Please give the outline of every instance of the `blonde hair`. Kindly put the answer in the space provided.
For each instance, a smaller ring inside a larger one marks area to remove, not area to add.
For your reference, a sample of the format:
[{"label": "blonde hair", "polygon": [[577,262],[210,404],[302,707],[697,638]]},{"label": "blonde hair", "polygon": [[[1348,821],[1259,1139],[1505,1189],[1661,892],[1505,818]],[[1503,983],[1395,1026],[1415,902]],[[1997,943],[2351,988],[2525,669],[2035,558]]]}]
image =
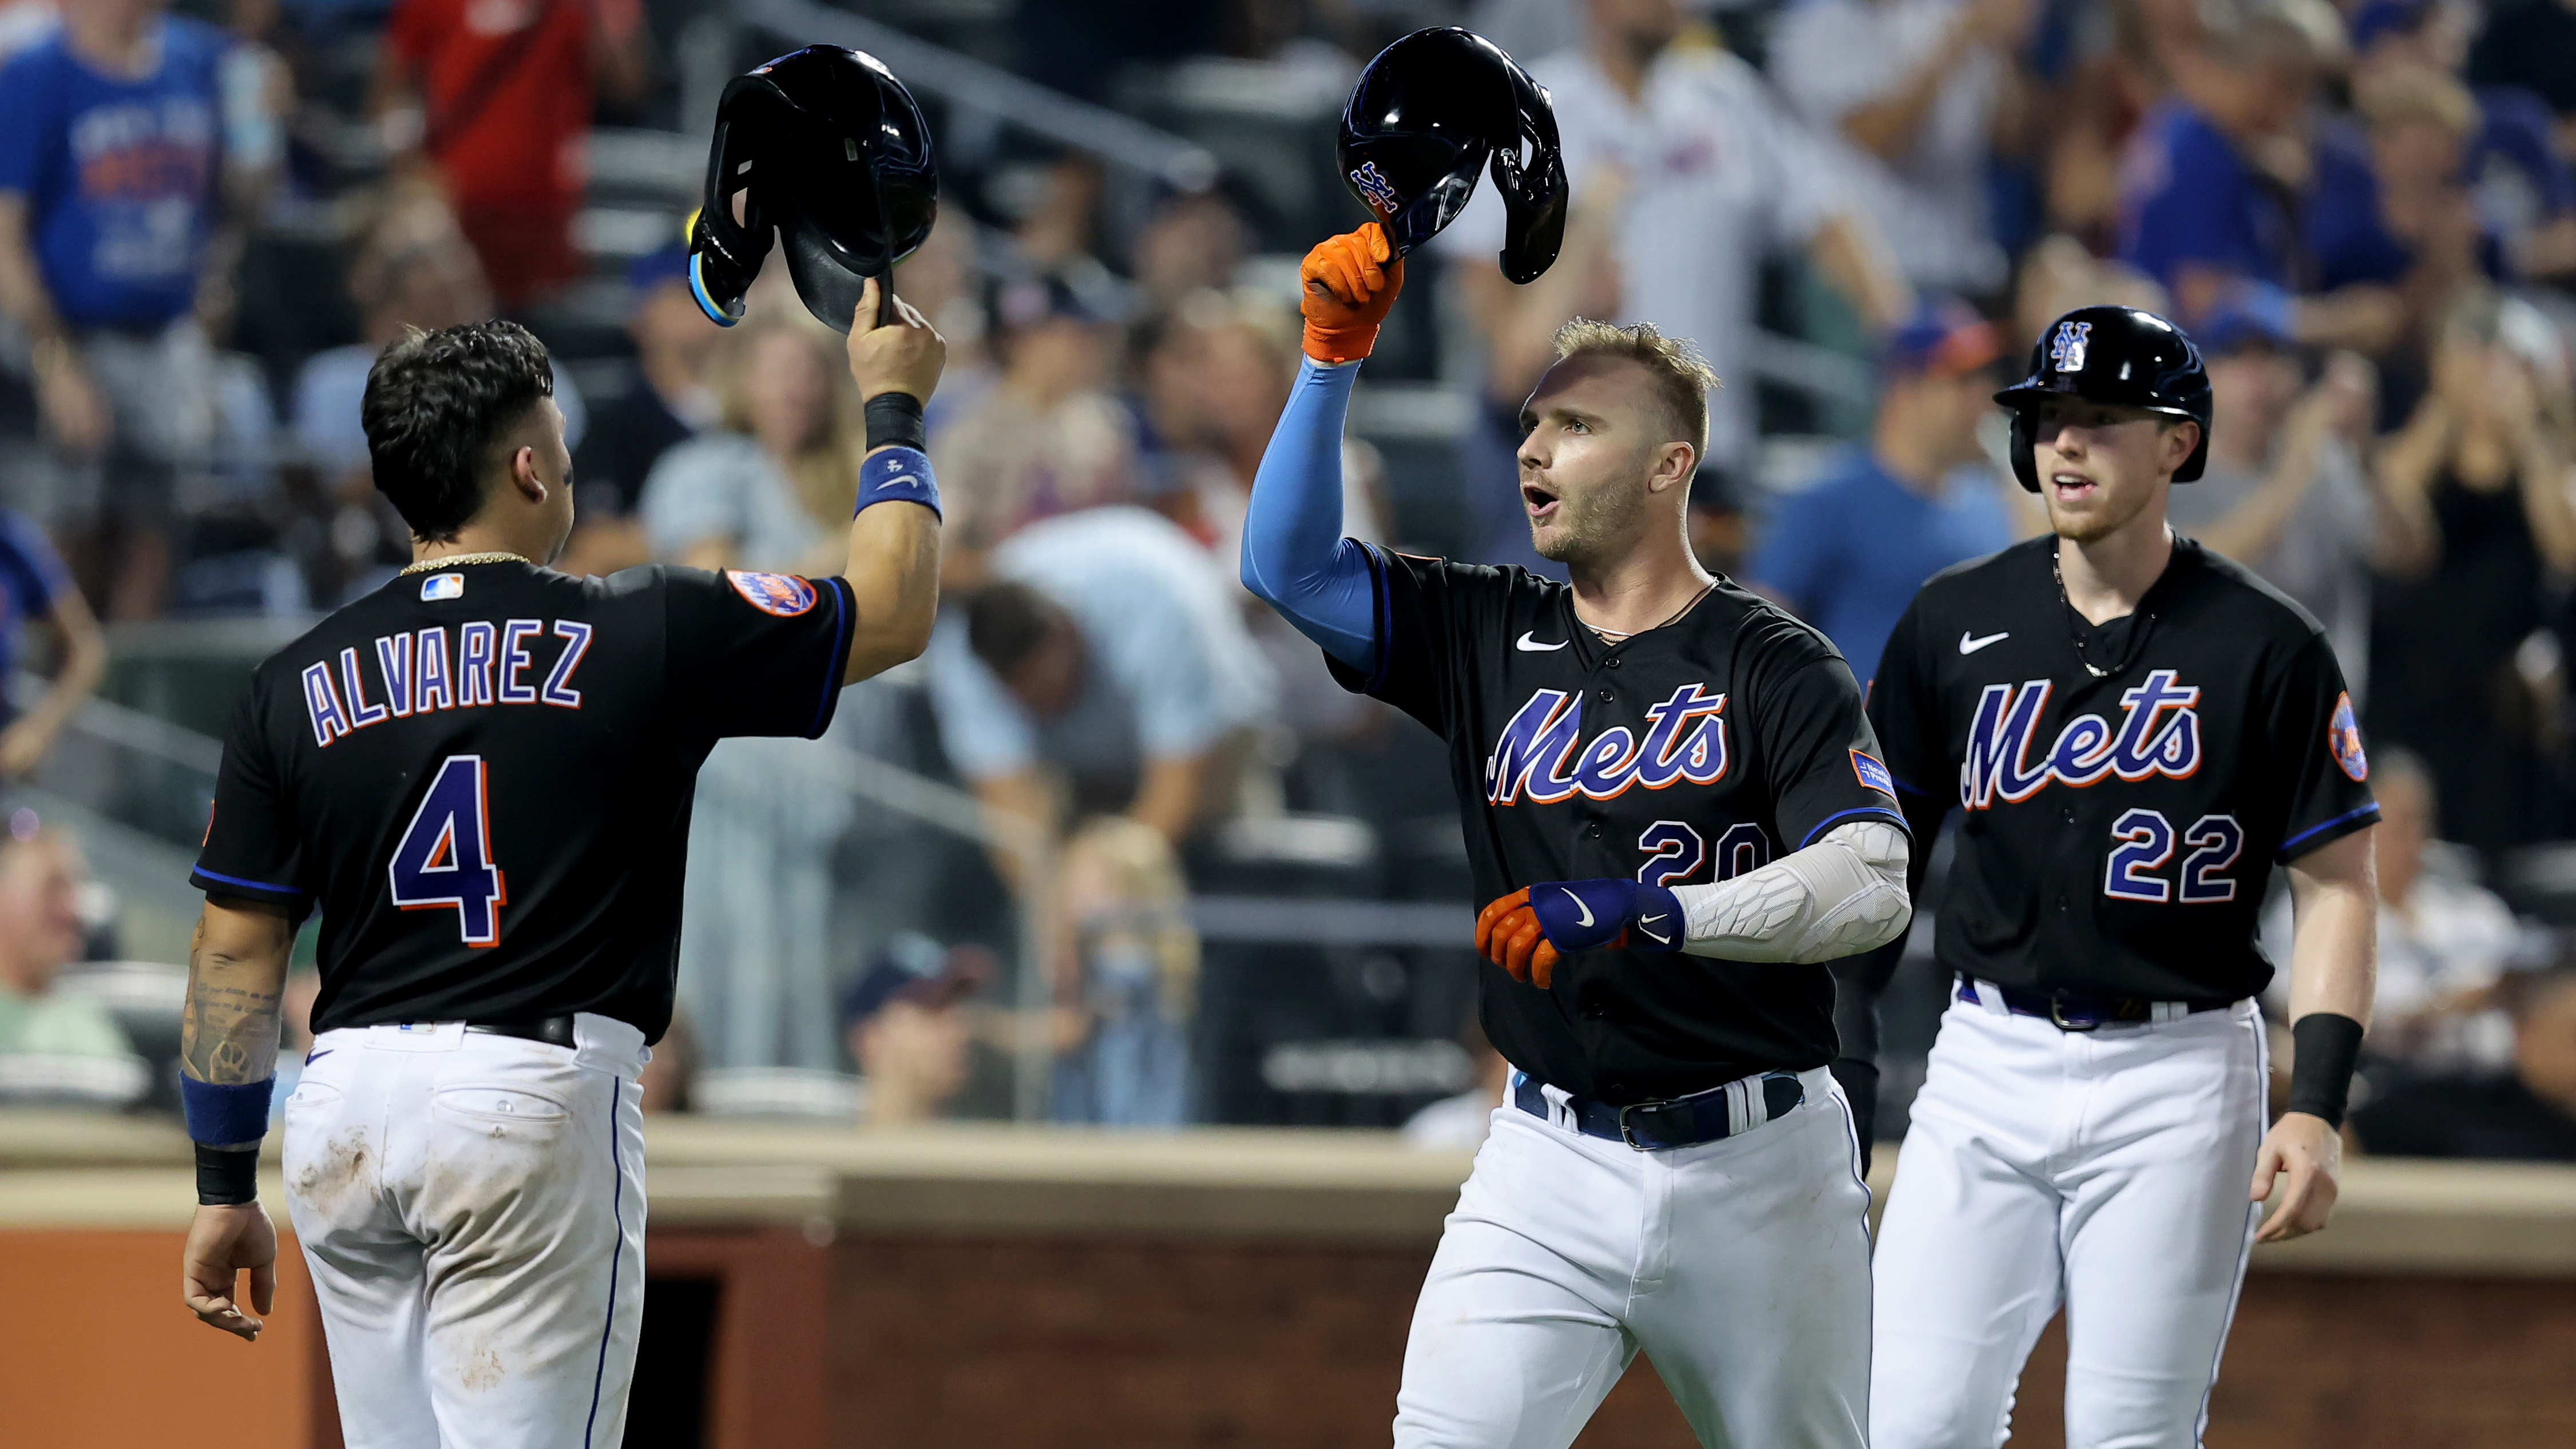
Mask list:
[{"label": "blonde hair", "polygon": [[1285,371],[1293,371],[1299,347],[1298,314],[1270,293],[1250,288],[1199,288],[1182,298],[1175,309],[1182,324],[1207,333],[1237,326],[1256,338]]},{"label": "blonde hair", "polygon": [[1060,904],[1077,936],[1090,948],[1121,947],[1153,962],[1159,982],[1159,1003],[1167,1020],[1188,1021],[1194,1011],[1200,967],[1199,940],[1187,913],[1187,888],[1168,842],[1158,830],[1123,816],[1100,816],[1086,823],[1063,847]]},{"label": "blonde hair", "polygon": [[1651,322],[1623,326],[1580,316],[1559,327],[1553,341],[1559,361],[1581,356],[1614,358],[1636,364],[1647,372],[1674,440],[1690,443],[1696,461],[1706,460],[1709,423],[1706,393],[1721,384],[1703,353],[1688,339],[1664,336]]},{"label": "blonde hair", "polygon": [[774,317],[744,325],[732,339],[717,382],[723,427],[748,436],[753,432],[747,387],[748,361],[755,348],[772,334],[787,333],[805,346],[824,384],[824,401],[786,470],[801,503],[816,522],[828,529],[848,515],[855,502],[861,431],[854,387],[843,364],[838,335],[799,317]]},{"label": "blonde hair", "polygon": [[2389,71],[2356,88],[2355,101],[2362,116],[2373,125],[2389,125],[2412,120],[2427,121],[2455,135],[2469,136],[2481,123],[2481,110],[2470,90],[2448,74],[2427,66],[2409,66]]}]

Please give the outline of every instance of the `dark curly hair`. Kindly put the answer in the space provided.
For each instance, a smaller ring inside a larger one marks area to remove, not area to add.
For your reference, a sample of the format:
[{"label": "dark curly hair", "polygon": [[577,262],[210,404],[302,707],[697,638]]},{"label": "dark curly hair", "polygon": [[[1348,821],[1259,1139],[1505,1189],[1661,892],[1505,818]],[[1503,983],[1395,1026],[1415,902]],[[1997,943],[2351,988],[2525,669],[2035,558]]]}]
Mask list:
[{"label": "dark curly hair", "polygon": [[379,355],[369,374],[361,409],[376,487],[390,500],[417,539],[426,542],[450,541],[485,501],[490,450],[497,436],[553,391],[552,371],[545,346],[517,322],[487,320],[426,332],[410,328]]},{"label": "dark curly hair", "polygon": [[975,593],[967,604],[969,649],[997,675],[1007,678],[1045,644],[1052,633],[1068,617],[1063,607],[1029,585],[1014,581],[999,581]]}]

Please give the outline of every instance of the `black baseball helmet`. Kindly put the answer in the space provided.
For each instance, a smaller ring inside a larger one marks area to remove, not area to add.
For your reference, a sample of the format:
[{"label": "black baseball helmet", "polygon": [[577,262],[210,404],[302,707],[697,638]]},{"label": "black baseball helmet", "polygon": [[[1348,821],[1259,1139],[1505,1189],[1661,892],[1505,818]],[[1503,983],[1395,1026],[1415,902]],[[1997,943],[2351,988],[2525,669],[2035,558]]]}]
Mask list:
[{"label": "black baseball helmet", "polygon": [[1506,241],[1499,258],[1502,270],[1515,283],[1529,283],[1553,264],[1562,243],[1568,187],[1550,95],[1498,46],[1465,28],[1443,27],[1418,31],[1389,45],[1364,69],[1342,117],[1338,143],[1339,165],[1349,189],[1377,215],[1396,254],[1404,255],[1452,222],[1468,203],[1480,172],[1489,171],[1506,209]]},{"label": "black baseball helmet", "polygon": [[2198,480],[2206,465],[2212,414],[2211,391],[2200,350],[2178,326],[2159,315],[2127,306],[2099,305],[2073,309],[2052,324],[2033,347],[2027,378],[1993,395],[2012,414],[2011,459],[2016,477],[2027,491],[2039,492],[2031,419],[2038,403],[2049,396],[2069,396],[2191,420],[2199,425],[2199,442],[2173,475],[2174,483]]},{"label": "black baseball helmet", "polygon": [[[703,311],[722,326],[741,319],[744,297],[777,235],[784,243],[791,279],[811,313],[837,330],[848,331],[866,278],[885,276],[926,239],[936,218],[938,181],[927,124],[911,93],[882,63],[866,53],[818,44],[781,56],[729,82],[720,99],[703,202],[691,235],[691,288]],[[744,198],[744,220],[734,221],[735,197]]]}]

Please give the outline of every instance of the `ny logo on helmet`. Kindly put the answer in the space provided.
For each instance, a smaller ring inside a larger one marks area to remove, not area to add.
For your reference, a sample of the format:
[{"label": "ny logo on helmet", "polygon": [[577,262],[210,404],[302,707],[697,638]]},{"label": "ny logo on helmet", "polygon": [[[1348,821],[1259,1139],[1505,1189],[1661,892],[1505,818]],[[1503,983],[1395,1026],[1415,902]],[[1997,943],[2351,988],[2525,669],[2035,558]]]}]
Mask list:
[{"label": "ny logo on helmet", "polygon": [[2061,321],[2051,343],[2050,354],[2052,369],[2060,373],[2081,372],[2085,366],[2091,322]]},{"label": "ny logo on helmet", "polygon": [[1379,170],[1373,160],[1348,174],[1351,183],[1383,215],[1392,216],[1401,209],[1401,199],[1390,180]]}]

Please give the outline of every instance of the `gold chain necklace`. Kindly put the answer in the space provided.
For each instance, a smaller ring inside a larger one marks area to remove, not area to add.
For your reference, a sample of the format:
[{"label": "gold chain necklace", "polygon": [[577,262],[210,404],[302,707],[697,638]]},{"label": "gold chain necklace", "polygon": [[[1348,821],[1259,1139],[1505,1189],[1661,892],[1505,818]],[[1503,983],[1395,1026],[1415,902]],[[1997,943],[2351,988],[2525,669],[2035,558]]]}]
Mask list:
[{"label": "gold chain necklace", "polygon": [[1585,627],[1590,629],[1607,642],[1615,643],[1667,626],[1687,613],[1716,586],[1716,580],[1712,580],[1670,616],[1645,630],[1637,631],[1617,631],[1586,623]]},{"label": "gold chain necklace", "polygon": [[503,551],[486,551],[419,560],[398,571],[401,576],[458,566],[502,562],[533,563],[520,554]]}]

